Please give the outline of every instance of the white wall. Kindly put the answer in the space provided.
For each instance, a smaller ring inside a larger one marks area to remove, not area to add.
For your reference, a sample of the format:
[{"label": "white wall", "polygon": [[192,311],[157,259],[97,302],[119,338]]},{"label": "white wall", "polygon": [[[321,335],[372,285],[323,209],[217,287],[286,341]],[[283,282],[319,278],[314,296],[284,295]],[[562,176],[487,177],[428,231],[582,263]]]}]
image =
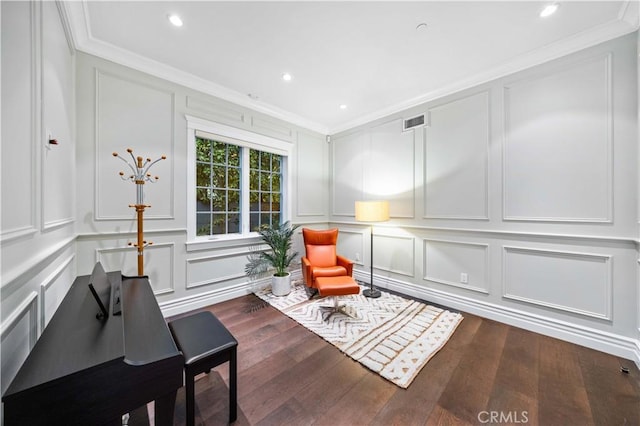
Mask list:
[{"label": "white wall", "polygon": [[[187,136],[185,114],[263,134],[292,145],[291,210],[293,222],[326,225],[328,218],[328,181],[329,147],[324,136],[93,56],[75,52],[64,26],[66,20],[55,2],[1,2],[2,33],[2,215],[1,238],[2,259],[1,316],[1,388],[4,392],[77,275],[89,274],[96,261],[101,261],[107,270],[119,270],[128,275],[136,275],[136,253],[126,244],[135,239],[136,223],[133,210],[127,206],[135,202],[135,184],[121,180],[117,172],[127,167],[111,155],[114,150],[124,155],[130,146],[136,155],[155,158],[166,154],[168,159],[155,165],[151,172],[160,177],[158,183],[145,185],[145,202],[153,206],[145,212],[145,238],[155,243],[145,250],[145,269],[165,315],[172,315],[250,292],[253,285],[244,275],[245,257],[256,240],[187,250],[186,214]],[[48,143],[49,135],[60,142],[54,147]]]},{"label": "white wall", "polygon": [[[172,315],[249,292],[251,285],[242,274],[250,242],[213,245],[204,249],[188,248],[186,237],[186,114],[263,134],[293,145],[292,222],[314,227],[340,226],[340,252],[357,260],[357,278],[369,279],[369,227],[353,221],[354,200],[383,197],[391,200],[392,221],[375,226],[374,262],[378,284],[446,305],[573,341],[640,361],[640,286],[638,278],[638,188],[637,35],[633,35],[443,98],[332,137],[331,144],[323,136],[241,107],[89,55],[74,52],[55,2],[2,2],[2,131],[1,304],[1,388],[3,392],[77,275],[88,274],[96,261],[101,260],[107,269],[135,275],[135,253],[126,244],[135,237],[133,185],[117,177],[123,165],[110,154],[130,147],[143,157],[169,156],[153,169],[161,181],[146,188],[147,202],[153,206],[145,215],[145,236],[155,244],[146,251],[146,270],[165,314]],[[430,127],[401,133],[402,118],[428,112]],[[60,142],[56,147],[48,145],[49,134]],[[467,273],[469,282],[460,282],[460,273]]]},{"label": "white wall", "polygon": [[128,181],[122,181],[117,173],[127,166],[112,156],[112,152],[125,153],[127,148],[133,148],[134,154],[155,159],[165,154],[168,158],[154,166],[151,173],[160,177],[158,183],[145,185],[145,203],[153,206],[145,211],[145,239],[153,241],[153,245],[145,249],[145,269],[164,313],[171,315],[251,292],[251,285],[243,272],[247,254],[257,239],[223,243],[213,243],[205,247],[187,244],[187,172],[194,169],[187,164],[187,115],[265,135],[292,145],[291,201],[293,222],[317,223],[326,224],[328,217],[328,164],[329,146],[323,136],[227,102],[83,53],[77,54],[78,145],[77,149],[78,231],[78,275],[88,274],[96,261],[101,261],[107,270],[121,270],[124,274],[133,275],[137,274],[135,249],[127,246],[128,241],[134,241],[136,228],[135,211],[127,206],[135,203],[135,185]]},{"label": "white wall", "polygon": [[[637,292],[637,300],[636,311],[638,312],[636,326],[637,326],[636,341],[636,351],[640,354],[640,238],[635,242],[638,244],[636,256],[637,262],[636,274]],[[636,61],[637,93],[636,104],[638,116],[639,129],[637,137],[637,143],[640,147],[640,32],[636,32]],[[636,195],[637,197],[636,206],[638,206],[638,211],[637,224],[640,225],[640,185],[638,185]],[[637,160],[637,169],[636,173],[639,183],[640,181],[640,151]],[[639,225],[637,235],[640,235],[640,227]]]},{"label": "white wall", "polygon": [[[53,2],[1,2],[0,6],[2,22],[2,118],[1,171],[2,175],[0,248],[2,261],[1,270],[1,392],[5,390],[64,296],[76,274],[75,227],[76,218],[75,189],[76,182],[75,163],[75,54],[64,27],[57,4]],[[50,136],[58,141],[58,145],[48,144]]]},{"label": "white wall", "polygon": [[[361,199],[389,198],[392,220],[374,226],[374,268],[378,285],[422,297],[432,301],[631,358],[640,362],[638,347],[638,310],[637,257],[638,189],[637,34],[633,34],[426,104],[332,136],[331,222],[342,229],[341,253],[362,259],[356,275],[369,282],[369,226],[354,221],[354,201]],[[426,112],[429,126],[402,133],[402,119]]]}]

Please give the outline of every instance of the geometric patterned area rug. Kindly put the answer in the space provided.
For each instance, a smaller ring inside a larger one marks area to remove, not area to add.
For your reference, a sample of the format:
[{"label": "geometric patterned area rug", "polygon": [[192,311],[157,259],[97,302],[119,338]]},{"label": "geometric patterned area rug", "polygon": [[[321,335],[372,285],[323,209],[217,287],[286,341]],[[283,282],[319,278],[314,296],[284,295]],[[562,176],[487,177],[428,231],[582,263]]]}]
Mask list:
[{"label": "geometric patterned area rug", "polygon": [[380,298],[372,299],[359,294],[340,297],[340,303],[346,306],[349,311],[356,314],[355,319],[339,313],[330,316],[327,321],[323,319],[323,312],[320,307],[332,306],[333,301],[315,296],[310,301],[304,285],[296,284],[288,296],[273,296],[269,287],[254,293],[259,297],[297,322],[335,346],[342,352],[401,388],[407,388],[426,363],[445,345],[463,318],[462,315],[384,292]]}]

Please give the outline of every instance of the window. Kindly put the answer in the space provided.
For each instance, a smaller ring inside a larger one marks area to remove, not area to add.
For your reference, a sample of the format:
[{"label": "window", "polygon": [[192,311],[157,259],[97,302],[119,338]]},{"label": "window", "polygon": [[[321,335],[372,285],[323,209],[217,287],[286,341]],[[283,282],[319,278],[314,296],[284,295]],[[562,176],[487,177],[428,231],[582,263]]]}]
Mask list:
[{"label": "window", "polygon": [[208,235],[240,233],[241,229],[241,148],[237,146],[218,141],[196,137],[196,194],[197,236]]},{"label": "window", "polygon": [[191,170],[188,181],[188,239],[193,242],[200,242],[252,236],[258,226],[279,223],[288,217],[286,198],[287,193],[288,159],[292,147],[289,143],[247,131],[192,117],[187,117],[189,137],[188,161]]},{"label": "window", "polygon": [[262,225],[270,225],[280,223],[281,211],[281,205],[280,201],[282,193],[281,186],[281,169],[282,157],[278,155],[250,149],[249,155],[250,161],[250,169],[249,173],[250,179],[249,185],[250,191],[250,229],[253,230]]}]

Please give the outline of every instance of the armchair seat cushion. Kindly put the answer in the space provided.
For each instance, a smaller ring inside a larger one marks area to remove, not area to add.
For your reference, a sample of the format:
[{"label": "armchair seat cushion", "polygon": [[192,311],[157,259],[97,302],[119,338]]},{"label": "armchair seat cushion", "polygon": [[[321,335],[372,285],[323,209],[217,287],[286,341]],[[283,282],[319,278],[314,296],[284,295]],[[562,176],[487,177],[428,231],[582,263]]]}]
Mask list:
[{"label": "armchair seat cushion", "polygon": [[324,267],[314,266],[311,267],[313,278],[316,279],[319,277],[327,277],[344,276],[348,274],[345,267],[335,265],[337,266]]},{"label": "armchair seat cushion", "polygon": [[314,230],[303,227],[302,232],[305,249],[305,256],[301,256],[301,266],[303,278],[306,285],[311,288],[317,288],[316,278],[321,277],[327,278],[345,276],[352,277],[353,271],[353,262],[345,257],[338,255],[336,251],[336,247],[338,236],[338,228],[326,230]]}]

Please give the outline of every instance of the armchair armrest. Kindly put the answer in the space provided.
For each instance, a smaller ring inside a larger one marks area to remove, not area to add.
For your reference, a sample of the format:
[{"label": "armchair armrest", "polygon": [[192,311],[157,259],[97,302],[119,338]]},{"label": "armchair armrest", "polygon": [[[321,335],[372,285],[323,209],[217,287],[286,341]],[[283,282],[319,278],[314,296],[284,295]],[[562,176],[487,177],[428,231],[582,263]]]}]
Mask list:
[{"label": "armchair armrest", "polygon": [[351,260],[345,257],[338,255],[337,256],[337,264],[345,268],[348,276],[352,276],[353,274],[353,268],[354,262]]},{"label": "armchair armrest", "polygon": [[307,257],[303,256],[301,258],[301,266],[303,278],[304,282],[307,287],[313,287],[312,277],[311,264]]}]

